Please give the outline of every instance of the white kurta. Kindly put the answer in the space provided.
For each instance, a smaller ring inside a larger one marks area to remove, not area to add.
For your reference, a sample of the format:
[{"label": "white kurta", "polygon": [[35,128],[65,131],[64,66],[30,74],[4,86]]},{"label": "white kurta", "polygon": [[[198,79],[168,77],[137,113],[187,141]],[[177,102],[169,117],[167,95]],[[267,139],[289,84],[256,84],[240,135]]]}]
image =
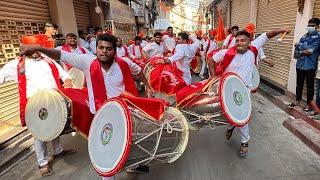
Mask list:
[{"label": "white kurta", "polygon": [[[227,46],[232,35],[233,36],[232,34],[231,34],[229,35],[228,35],[224,41],[223,45],[226,46]],[[234,47],[236,42],[236,38],[234,36],[231,42],[227,48],[230,49],[228,48]]]},{"label": "white kurta", "polygon": [[141,43],[141,47],[144,48],[147,44],[148,46],[148,42],[144,40],[142,40]]},{"label": "white kurta", "polygon": [[176,43],[175,38],[173,37],[167,36],[169,35],[164,35],[162,38],[163,41],[166,48],[168,48],[168,50],[173,51],[174,47],[175,49]]},{"label": "white kurta", "polygon": [[150,43],[143,48],[143,51],[146,52],[149,58],[157,56],[159,57],[163,57],[165,49],[164,44],[164,43],[157,44],[156,42],[152,42],[154,43]]},{"label": "white kurta", "polygon": [[[96,111],[95,107],[93,91],[92,86],[90,70],[90,66],[91,64],[96,58],[95,56],[85,55],[87,54],[80,55],[69,53],[65,51],[61,51],[61,55],[60,60],[64,63],[68,63],[74,67],[77,68],[83,72],[85,76],[87,84],[89,99],[90,110],[94,115]],[[104,82],[107,94],[107,97],[110,98],[118,96],[122,93],[124,92],[125,88],[123,81],[123,76],[120,67],[117,63],[113,63],[110,68],[107,72],[102,68],[101,67],[103,74]],[[129,66],[130,69],[132,74],[135,75],[139,74],[141,70],[141,68],[133,62],[125,60]]]},{"label": "white kurta", "polygon": [[[135,45],[136,44],[133,44],[129,46],[128,49],[129,56],[134,59],[139,58],[141,58],[141,54],[142,55],[140,51],[140,47]],[[135,52],[135,56],[134,54],[133,52]]]},{"label": "white kurta", "polygon": [[[26,91],[27,98],[31,97],[32,96],[39,90],[46,90],[57,89],[57,86],[54,78],[52,75],[52,71],[48,63],[40,58],[36,59],[31,59],[27,57],[26,56],[25,63],[25,72],[27,83],[26,81],[27,86]],[[18,82],[17,66],[19,61],[18,59],[15,59],[6,64],[1,70],[0,68],[0,84],[2,84],[9,81],[13,81]],[[59,72],[60,78],[64,81],[69,78],[70,78],[68,74],[64,71],[60,65],[53,61],[53,62],[56,66]]]},{"label": "white kurta", "polygon": [[193,57],[194,57],[196,52],[200,45],[200,41],[194,36],[190,36],[191,40],[193,41],[193,43],[189,45],[187,44],[178,44],[175,49],[175,53],[170,57],[168,58],[171,62],[175,62],[179,70],[181,70],[183,73],[183,80],[187,83],[185,84],[190,85],[191,83],[192,77],[191,79],[190,64],[191,62]]},{"label": "white kurta", "polygon": [[[253,68],[255,60],[255,56],[253,52],[249,50],[242,54],[236,54],[236,55],[230,64],[226,69],[225,71],[228,72],[233,72],[239,75],[240,77],[244,82],[247,87],[251,89],[252,85],[252,76]],[[251,42],[251,45],[257,48],[259,50],[268,39],[266,33],[264,33],[256,39],[255,40]],[[213,56],[213,60],[217,63],[221,62],[224,58],[225,55],[228,50],[229,49],[225,49],[218,52],[218,53]]]},{"label": "white kurta", "polygon": [[94,38],[93,37],[89,45],[90,50],[92,54],[96,55],[96,39]]},{"label": "white kurta", "polygon": [[[210,39],[206,40],[203,44],[203,50],[207,53],[209,53],[213,50],[217,49],[217,46],[216,42]],[[210,47],[209,44],[209,40],[210,42]],[[209,45],[209,49],[208,47]],[[208,48],[208,52],[207,50]]]},{"label": "white kurta", "polygon": [[126,53],[124,45],[120,46],[122,47],[117,47],[116,49],[116,53],[117,57],[125,57],[126,55]]},{"label": "white kurta", "polygon": [[83,39],[81,38],[79,38],[79,45],[82,47],[89,48],[89,43]]},{"label": "white kurta", "polygon": [[[76,49],[70,48],[71,49],[71,53],[82,54],[84,53],[79,49],[81,48],[77,47]],[[86,54],[94,56],[87,48],[83,47],[81,47],[85,50]],[[63,46],[59,46],[54,49],[61,50],[62,50]]]}]

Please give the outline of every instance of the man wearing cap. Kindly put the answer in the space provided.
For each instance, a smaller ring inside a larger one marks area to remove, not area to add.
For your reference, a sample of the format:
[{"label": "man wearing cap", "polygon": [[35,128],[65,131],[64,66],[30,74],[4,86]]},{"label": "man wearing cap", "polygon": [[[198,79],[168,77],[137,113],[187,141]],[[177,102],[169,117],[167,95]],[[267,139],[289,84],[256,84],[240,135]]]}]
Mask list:
[{"label": "man wearing cap", "polygon": [[[261,34],[258,38],[251,42],[250,35],[247,31],[243,30],[238,32],[235,37],[236,42],[235,46],[229,49],[225,49],[218,52],[209,59],[208,62],[210,73],[210,78],[214,78],[215,74],[215,68],[216,64],[222,64],[222,68],[224,72],[235,72],[243,81],[248,88],[249,93],[252,87],[252,80],[253,68],[256,63],[256,58],[259,50],[267,40],[281,33],[288,33],[291,31],[287,28],[283,28]],[[245,126],[237,127],[241,136],[241,143],[239,153],[242,157],[246,156],[248,151],[248,145],[250,137],[249,132],[249,127],[247,123]],[[233,131],[235,127],[233,126],[228,126],[226,134],[226,139],[230,140]]]},{"label": "man wearing cap", "polygon": [[[34,51],[34,52],[25,56],[19,57],[7,63],[0,71],[0,84],[10,81],[18,82],[19,89],[20,103],[20,118],[22,126],[26,126],[25,119],[25,108],[27,103],[27,99],[34,95],[38,90],[42,90],[61,89],[60,79],[64,81],[64,87],[71,87],[71,82],[67,73],[54,61],[41,55],[38,51]],[[40,172],[42,176],[48,176],[54,173],[50,163],[53,158],[58,158],[67,155],[75,153],[75,151],[71,149],[64,150],[61,145],[59,136],[56,139],[52,140],[53,154],[54,154],[50,159],[47,152],[47,143],[41,141],[37,139],[34,140],[34,145],[36,156],[39,166]],[[22,44],[40,44],[44,47],[46,43],[39,40],[47,37],[44,35],[36,35],[34,36],[24,36],[22,39]]]}]

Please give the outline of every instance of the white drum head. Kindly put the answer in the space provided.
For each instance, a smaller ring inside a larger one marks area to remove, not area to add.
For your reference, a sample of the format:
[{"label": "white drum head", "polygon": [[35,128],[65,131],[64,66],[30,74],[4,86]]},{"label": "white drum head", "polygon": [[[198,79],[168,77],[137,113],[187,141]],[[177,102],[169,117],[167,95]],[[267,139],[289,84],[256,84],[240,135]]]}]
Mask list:
[{"label": "white drum head", "polygon": [[252,82],[252,87],[251,92],[256,92],[259,86],[260,82],[260,75],[258,70],[256,66],[253,66]]},{"label": "white drum head", "polygon": [[223,75],[220,81],[219,88],[219,92],[220,96],[219,99],[221,108],[224,115],[230,124],[237,126],[242,126],[246,124],[249,120],[251,116],[251,101],[250,94],[247,88],[243,82],[236,74],[232,73],[225,73],[227,74]]},{"label": "white drum head", "polygon": [[79,89],[83,88],[85,79],[84,74],[83,72],[76,68],[72,67],[69,71],[68,73],[70,77],[72,82],[73,88],[79,88]]},{"label": "white drum head", "polygon": [[105,103],[97,112],[93,120],[90,128],[88,140],[88,144],[89,156],[94,168],[100,175],[105,176],[112,176],[119,172],[122,168],[128,157],[130,150],[131,139],[132,133],[132,124],[131,117],[129,113],[128,107],[124,101],[119,98],[112,98]]},{"label": "white drum head", "polygon": [[26,107],[26,124],[28,129],[33,136],[37,139],[44,141],[50,141],[54,139],[59,136],[62,132],[65,126],[67,120],[68,112],[66,101],[62,95],[58,92],[54,90],[41,90],[36,93],[30,98],[28,100]]}]

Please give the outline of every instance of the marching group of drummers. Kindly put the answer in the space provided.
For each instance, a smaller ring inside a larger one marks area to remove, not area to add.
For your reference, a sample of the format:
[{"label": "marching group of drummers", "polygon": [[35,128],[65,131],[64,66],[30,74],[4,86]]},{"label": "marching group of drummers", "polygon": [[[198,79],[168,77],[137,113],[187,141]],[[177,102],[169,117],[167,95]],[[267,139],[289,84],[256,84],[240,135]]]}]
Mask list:
[{"label": "marching group of drummers", "polygon": [[[34,146],[41,176],[48,176],[54,173],[52,163],[56,159],[75,153],[75,149],[66,149],[61,146],[60,135],[75,131],[88,140],[88,150],[90,159],[95,171],[105,179],[114,179],[115,175],[125,168],[128,172],[143,173],[149,172],[148,162],[155,161],[166,163],[174,162],[182,155],[188,144],[189,130],[197,130],[201,128],[227,125],[226,140],[230,139],[235,128],[239,130],[241,140],[239,152],[240,156],[247,156],[250,137],[248,123],[251,118],[251,93],[255,92],[259,85],[259,74],[257,68],[262,51],[263,44],[276,35],[290,33],[290,29],[284,28],[264,33],[254,39],[252,27],[241,31],[237,26],[233,26],[221,47],[215,40],[217,32],[214,28],[208,32],[208,37],[199,30],[192,34],[185,32],[181,32],[175,35],[172,27],[168,27],[167,31],[154,33],[153,37],[145,40],[139,36],[128,46],[123,45],[121,37],[115,37],[109,32],[98,34],[93,38],[96,43],[95,55],[79,44],[76,35],[71,33],[66,35],[66,45],[54,48],[50,34],[27,36],[23,36],[20,51],[20,56],[6,64],[0,71],[0,84],[10,81],[18,82],[20,101],[20,117],[22,126],[26,126],[34,138]],[[197,72],[203,80],[199,82],[192,82],[192,75]],[[47,149],[47,142],[52,142],[53,154],[49,155]],[[268,65],[273,66],[273,62],[267,61]],[[142,83],[146,92],[142,92]]]}]

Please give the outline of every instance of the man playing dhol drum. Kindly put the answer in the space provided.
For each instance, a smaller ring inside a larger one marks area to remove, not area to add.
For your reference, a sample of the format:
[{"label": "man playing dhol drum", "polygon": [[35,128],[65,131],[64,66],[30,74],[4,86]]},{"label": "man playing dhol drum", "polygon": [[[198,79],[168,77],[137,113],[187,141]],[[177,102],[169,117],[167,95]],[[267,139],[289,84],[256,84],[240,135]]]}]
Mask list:
[{"label": "man playing dhol drum", "polygon": [[[20,55],[30,55],[37,51],[39,51],[54,59],[60,60],[64,63],[69,63],[74,67],[82,71],[85,75],[88,90],[90,110],[94,115],[108,98],[116,97],[125,92],[125,91],[134,95],[138,95],[132,75],[137,75],[142,80],[146,87],[148,92],[152,94],[152,90],[139,66],[130,61],[125,61],[115,56],[116,48],[116,37],[108,34],[104,34],[97,37],[97,57],[93,57],[87,54],[79,55],[67,52],[62,50],[62,51],[44,48],[40,46],[31,45],[27,46],[21,46]],[[146,173],[150,171],[147,166],[140,166],[132,170],[134,172]],[[111,180],[113,177],[110,177]]]},{"label": "man playing dhol drum", "polygon": [[[261,35],[256,39],[250,43],[250,34],[244,30],[237,33],[235,37],[236,43],[234,47],[227,49],[222,50],[217,53],[208,61],[211,78],[213,78],[215,73],[216,63],[221,65],[224,72],[233,72],[240,76],[240,77],[248,88],[251,89],[252,85],[252,81],[253,67],[256,63],[256,59],[258,51],[267,40],[281,33],[289,33],[291,29],[285,28],[268,32]],[[240,156],[246,156],[248,151],[248,143],[250,138],[249,133],[249,128],[248,124],[241,127],[237,127],[241,136]],[[227,141],[231,138],[234,127],[230,126],[227,131],[226,136]]]},{"label": "man playing dhol drum", "polygon": [[[62,67],[52,60],[48,58],[43,57],[39,52],[35,51],[29,54],[25,57],[21,57],[11,61],[4,66],[0,71],[0,84],[10,81],[18,82],[20,99],[20,117],[22,126],[26,126],[25,119],[25,108],[27,103],[27,99],[32,96],[39,90],[61,89],[60,78],[64,81],[64,87],[71,87],[71,82],[68,75],[62,68]],[[54,172],[50,163],[54,159],[52,158],[57,158],[75,153],[75,150],[71,149],[64,150],[60,143],[60,138],[58,137],[51,141],[53,149],[54,154],[50,159],[47,152],[47,142],[43,142],[37,139],[34,140],[34,146],[37,159],[39,166],[40,172],[42,176],[48,176],[53,174]],[[25,36],[21,39],[23,44],[40,44],[40,36],[34,35],[36,36]]]}]

